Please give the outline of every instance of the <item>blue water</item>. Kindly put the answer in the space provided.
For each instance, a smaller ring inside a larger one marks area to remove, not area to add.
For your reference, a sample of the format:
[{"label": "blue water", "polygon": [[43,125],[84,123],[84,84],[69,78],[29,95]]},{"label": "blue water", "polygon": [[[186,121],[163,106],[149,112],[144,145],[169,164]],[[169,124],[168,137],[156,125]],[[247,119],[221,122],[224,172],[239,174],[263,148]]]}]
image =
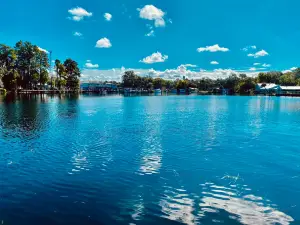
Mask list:
[{"label": "blue water", "polygon": [[300,224],[300,98],[216,96],[190,96],[130,97],[114,96],[110,97],[88,96],[34,96],[28,97],[24,96],[16,99],[0,98],[0,224],[26,225],[41,224],[187,224]]}]

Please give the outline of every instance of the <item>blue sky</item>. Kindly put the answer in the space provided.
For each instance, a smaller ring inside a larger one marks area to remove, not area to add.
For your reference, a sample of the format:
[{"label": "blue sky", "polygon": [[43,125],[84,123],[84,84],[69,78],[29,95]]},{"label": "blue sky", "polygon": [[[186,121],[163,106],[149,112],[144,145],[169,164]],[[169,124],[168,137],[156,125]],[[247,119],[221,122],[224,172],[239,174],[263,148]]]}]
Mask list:
[{"label": "blue sky", "polygon": [[63,60],[70,57],[77,61],[82,69],[83,79],[111,79],[118,80],[125,69],[134,69],[142,75],[148,74],[171,79],[185,75],[191,78],[228,76],[232,71],[243,72],[253,75],[260,71],[279,70],[288,70],[293,67],[299,66],[300,34],[300,15],[298,11],[300,7],[300,2],[296,0],[253,0],[249,1],[225,0],[147,0],[116,0],[112,1],[90,0],[55,0],[49,1],[27,0],[18,0],[10,1],[6,0],[1,3],[0,26],[0,42],[13,45],[20,40],[29,41],[48,51],[52,50],[52,58]]}]

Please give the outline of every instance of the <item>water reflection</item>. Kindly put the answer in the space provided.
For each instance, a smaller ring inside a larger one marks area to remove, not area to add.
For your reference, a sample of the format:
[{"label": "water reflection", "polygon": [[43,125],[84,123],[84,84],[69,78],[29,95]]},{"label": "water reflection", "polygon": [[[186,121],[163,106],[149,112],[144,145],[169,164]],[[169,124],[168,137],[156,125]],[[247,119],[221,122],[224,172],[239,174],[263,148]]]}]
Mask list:
[{"label": "water reflection", "polygon": [[142,148],[142,154],[143,156],[141,160],[141,165],[139,171],[142,174],[151,174],[158,173],[161,166],[162,156],[162,147],[158,136],[152,135],[145,140],[145,146],[143,150]]},{"label": "water reflection", "polygon": [[161,200],[159,204],[160,205],[162,209],[161,209],[163,214],[162,217],[171,220],[190,225],[196,224],[196,218],[193,213],[195,209],[195,204],[193,199],[189,197],[189,196],[188,192],[183,189],[176,189],[168,187],[166,187],[166,189],[164,193],[164,197]]},{"label": "water reflection", "polygon": [[242,191],[248,194],[244,194],[240,196],[239,192],[238,185],[231,185],[231,187],[225,187],[216,185],[212,183],[206,183],[202,185],[204,190],[202,194],[204,195],[199,205],[201,209],[199,216],[201,217],[205,217],[207,213],[216,212],[220,210],[223,210],[230,214],[230,218],[238,220],[241,224],[262,224],[266,225],[277,224],[281,224],[286,225],[293,221],[293,218],[286,214],[274,208],[272,208],[270,204],[263,200],[263,198],[246,192],[251,189],[242,186]]},{"label": "water reflection", "polygon": [[88,165],[89,165],[88,158],[88,153],[85,148],[84,149],[80,151],[76,151],[72,157],[71,161],[73,165],[72,171],[68,173],[70,174],[74,174],[72,173],[80,172],[82,170],[89,170]]}]

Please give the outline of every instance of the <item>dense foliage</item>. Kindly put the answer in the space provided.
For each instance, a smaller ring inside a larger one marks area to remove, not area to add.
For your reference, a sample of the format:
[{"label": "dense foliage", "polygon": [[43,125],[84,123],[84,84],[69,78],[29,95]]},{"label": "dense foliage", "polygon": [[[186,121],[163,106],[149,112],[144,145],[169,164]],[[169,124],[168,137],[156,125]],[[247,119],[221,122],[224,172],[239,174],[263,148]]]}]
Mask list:
[{"label": "dense foliage", "polygon": [[35,89],[44,89],[46,84],[51,85],[51,88],[62,89],[75,90],[79,88],[79,83],[80,71],[77,62],[71,59],[68,59],[62,64],[59,60],[55,60],[55,69],[57,76],[54,78],[49,76],[50,63],[49,62],[48,54],[45,50],[41,50],[38,46],[34,45],[29,42],[18,41],[13,48],[3,44],[0,44],[0,79],[7,90],[16,90],[19,88],[30,90]]},{"label": "dense foliage", "polygon": [[228,77],[221,79],[216,79],[204,78],[193,80],[184,79],[182,80],[178,79],[174,81],[166,80],[161,78],[143,77],[137,75],[132,71],[126,71],[122,78],[122,83],[123,87],[128,88],[133,88],[147,90],[154,88],[179,89],[193,88],[197,88],[201,91],[213,91],[217,89],[228,89],[232,93],[250,93],[254,92],[256,83],[273,83],[282,85],[291,86],[300,85],[300,68],[293,71],[285,73],[275,71],[262,73],[259,73],[257,77],[249,77],[245,74],[232,74]]}]

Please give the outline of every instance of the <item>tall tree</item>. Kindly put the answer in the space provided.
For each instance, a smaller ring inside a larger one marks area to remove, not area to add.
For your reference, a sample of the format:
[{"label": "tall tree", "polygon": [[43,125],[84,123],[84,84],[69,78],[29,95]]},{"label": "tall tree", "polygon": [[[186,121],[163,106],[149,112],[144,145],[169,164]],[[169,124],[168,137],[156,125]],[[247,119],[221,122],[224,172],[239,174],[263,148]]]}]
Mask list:
[{"label": "tall tree", "polygon": [[40,84],[44,84],[47,83],[43,81],[48,78],[45,77],[48,77],[48,72],[49,66],[50,68],[48,56],[46,52],[41,50],[36,46],[35,47],[35,65],[37,66],[37,70],[39,75],[39,80]]},{"label": "tall tree", "polygon": [[15,50],[10,47],[3,44],[0,44],[0,79],[2,79],[4,87],[9,90],[16,89],[17,87],[17,80],[19,75],[16,69],[16,64],[17,56]]},{"label": "tall tree", "polygon": [[55,62],[55,67],[57,79],[58,88],[61,89],[61,87],[66,85],[65,76],[66,70],[64,64],[61,63],[60,60],[56,59]]},{"label": "tall tree", "polygon": [[74,90],[80,89],[79,88],[79,84],[80,70],[79,70],[77,62],[71,59],[68,59],[64,61],[65,72],[67,76],[67,80],[66,85],[69,89]]},{"label": "tall tree", "polygon": [[20,41],[16,43],[15,49],[17,56],[17,67],[18,71],[22,78],[23,87],[26,88],[32,88],[32,73],[33,75],[36,70],[37,72],[37,66],[35,58],[36,54],[36,49],[37,47],[33,45],[29,42],[24,42]]}]

